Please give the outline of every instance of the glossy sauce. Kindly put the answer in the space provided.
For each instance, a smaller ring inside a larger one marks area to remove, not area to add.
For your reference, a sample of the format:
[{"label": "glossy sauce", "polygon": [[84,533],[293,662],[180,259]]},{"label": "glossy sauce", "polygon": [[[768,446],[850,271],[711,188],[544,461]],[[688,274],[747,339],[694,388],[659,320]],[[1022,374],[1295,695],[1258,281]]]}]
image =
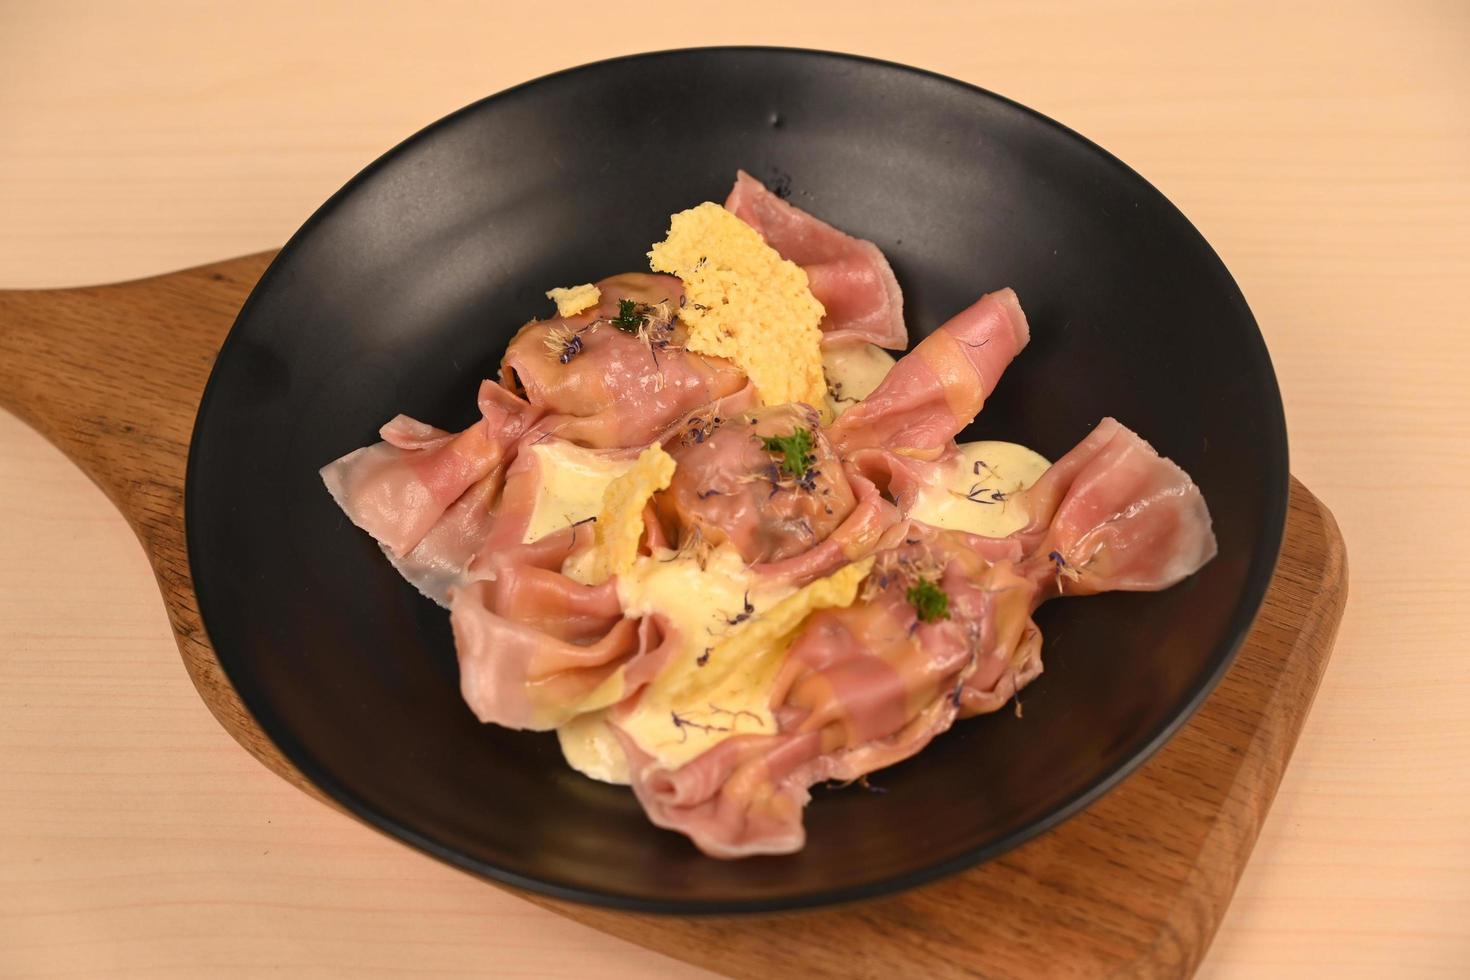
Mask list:
[{"label": "glossy sauce", "polygon": [[1004,537],[1025,526],[1029,517],[1022,502],[1013,496],[1032,485],[1050,465],[1046,459],[1025,446],[1002,441],[979,441],[961,444],[956,458],[939,466],[938,481],[920,490],[907,516],[937,527],[961,530],[989,537]]},{"label": "glossy sauce", "polygon": [[828,386],[827,407],[834,419],[872,392],[881,382],[895,363],[894,358],[881,348],[871,344],[849,344],[823,350],[823,367]]},{"label": "glossy sauce", "polygon": [[632,467],[633,458],[615,458],[608,453],[587,449],[561,440],[549,440],[528,447],[538,458],[541,480],[523,542],[531,543],[546,535],[598,514],[601,509],[606,485]]},{"label": "glossy sauce", "polygon": [[[639,694],[633,709],[619,709],[619,727],[666,768],[676,768],[731,735],[776,732],[776,724],[767,702],[779,657],[763,657],[747,663],[698,662],[705,651],[794,591],[792,587],[762,583],[731,547],[720,547],[709,555],[702,569],[694,556],[661,550],[655,555],[641,557],[632,571],[618,577],[618,595],[626,615],[637,618],[659,612],[678,637],[679,649],[656,678]],[[601,713],[564,726],[557,732],[568,763],[588,776],[607,782],[626,783],[627,773],[622,751]],[[675,715],[688,724],[675,724]]]}]

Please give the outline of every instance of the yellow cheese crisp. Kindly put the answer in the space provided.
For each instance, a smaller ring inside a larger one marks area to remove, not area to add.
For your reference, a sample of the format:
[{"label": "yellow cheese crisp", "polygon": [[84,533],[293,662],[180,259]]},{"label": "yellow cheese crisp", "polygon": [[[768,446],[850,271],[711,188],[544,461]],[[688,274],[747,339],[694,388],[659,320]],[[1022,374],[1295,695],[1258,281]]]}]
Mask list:
[{"label": "yellow cheese crisp", "polygon": [[675,469],[675,460],[656,442],[644,450],[630,469],[610,482],[604,490],[602,508],[595,525],[596,543],[589,553],[588,565],[582,568],[565,570],[567,574],[588,584],[596,584],[632,568],[638,556],[638,547],[644,530],[643,511],[654,493],[668,487]]},{"label": "yellow cheese crisp", "polygon": [[749,622],[732,636],[713,647],[710,659],[711,663],[748,665],[752,659],[784,650],[785,643],[813,611],[829,608],[843,608],[854,603],[860,585],[872,569],[875,560],[871,556],[845,566],[829,576],[810,583]]},{"label": "yellow cheese crisp", "polygon": [[688,328],[687,349],[734,361],[755,385],[763,405],[803,402],[827,413],[819,324],[826,311],[811,293],[806,272],[771,249],[753,228],[716,203],[707,202],[673,215],[667,237],[649,251],[651,269],[676,275],[685,284],[686,302],[678,314]]},{"label": "yellow cheese crisp", "polygon": [[545,295],[556,304],[558,316],[570,317],[596,306],[600,301],[600,289],[594,284],[583,284],[574,286],[555,288],[548,291]]}]

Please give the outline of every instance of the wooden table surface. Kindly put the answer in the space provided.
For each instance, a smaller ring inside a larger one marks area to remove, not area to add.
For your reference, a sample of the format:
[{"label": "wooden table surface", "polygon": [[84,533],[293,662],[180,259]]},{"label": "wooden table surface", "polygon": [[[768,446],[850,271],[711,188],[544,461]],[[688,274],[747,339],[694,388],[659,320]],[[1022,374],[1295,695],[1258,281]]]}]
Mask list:
[{"label": "wooden table surface", "polygon": [[[925,66],[997,90],[1057,118],[1115,152],[1169,195],[1213,243],[1244,289],[1269,342],[1285,394],[1294,470],[1336,513],[1348,543],[1353,590],[1333,661],[1261,839],[1202,972],[1206,977],[1463,975],[1470,958],[1470,437],[1470,3],[1046,4],[905,3],[872,5],[747,2],[738,16],[697,23],[712,5],[649,3],[638,17],[615,15],[609,3],[483,4],[82,4],[0,1],[0,287],[73,285],[134,277],[278,246],[331,191],[395,141],[462,104],[543,72],[623,52],[708,43],[773,43],[849,50]],[[212,721],[181,668],[147,564],[122,520],[78,471],[13,417],[0,419],[0,976],[471,973],[517,978],[707,975],[566,921],[415,854],[297,792],[259,766]]]}]

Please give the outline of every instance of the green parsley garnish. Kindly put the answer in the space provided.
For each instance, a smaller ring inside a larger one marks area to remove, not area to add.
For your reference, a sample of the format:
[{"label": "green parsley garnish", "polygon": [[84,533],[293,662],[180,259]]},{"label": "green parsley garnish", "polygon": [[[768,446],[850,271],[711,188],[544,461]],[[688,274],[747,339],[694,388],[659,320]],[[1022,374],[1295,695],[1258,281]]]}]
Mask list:
[{"label": "green parsley garnish", "polygon": [[907,590],[906,597],[915,610],[921,622],[930,623],[949,618],[949,596],[934,582],[921,576],[916,583]]},{"label": "green parsley garnish", "polygon": [[645,321],[645,315],[640,309],[638,303],[631,299],[619,299],[619,314],[610,321],[616,328],[625,332],[634,334],[638,333]]},{"label": "green parsley garnish", "polygon": [[815,445],[812,432],[806,428],[796,427],[789,436],[762,437],[762,444],[764,449],[781,457],[778,464],[781,471],[798,480],[802,479],[815,459],[813,452]]}]

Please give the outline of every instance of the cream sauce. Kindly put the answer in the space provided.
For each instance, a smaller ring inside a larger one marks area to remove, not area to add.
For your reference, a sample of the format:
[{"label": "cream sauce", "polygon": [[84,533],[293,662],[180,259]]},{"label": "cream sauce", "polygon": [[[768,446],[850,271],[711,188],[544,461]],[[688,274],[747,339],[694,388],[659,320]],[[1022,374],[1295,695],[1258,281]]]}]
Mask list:
[{"label": "cream sauce", "polygon": [[610,482],[630,469],[634,461],[630,458],[613,458],[608,453],[584,448],[566,441],[548,440],[528,447],[538,458],[540,482],[523,542],[530,543],[577,522],[598,515],[602,508],[604,491]]},{"label": "cream sauce", "polygon": [[627,785],[630,781],[626,755],[605,720],[606,714],[605,710],[579,715],[556,730],[565,760],[572,768],[591,778],[608,783]]},{"label": "cream sauce", "polygon": [[822,350],[823,367],[828,386],[827,407],[834,419],[866,397],[881,383],[895,363],[894,358],[881,348],[871,344],[847,344]]},{"label": "cream sauce", "polygon": [[937,527],[961,530],[989,537],[1004,537],[1025,526],[1029,518],[1023,502],[1013,496],[1032,485],[1050,465],[1046,459],[1025,446],[1002,441],[979,441],[959,445],[959,455],[939,469],[939,479],[920,490],[907,516]]},{"label": "cream sauce", "polygon": [[[776,732],[775,720],[767,700],[781,658],[765,656],[742,663],[718,663],[701,656],[727,636],[796,590],[764,582],[743,563],[735,549],[723,545],[709,554],[702,569],[695,556],[662,550],[653,556],[641,556],[632,570],[618,577],[618,595],[626,615],[634,618],[660,613],[677,637],[678,648],[656,678],[640,692],[632,709],[618,708],[619,727],[663,766],[674,769],[731,735]],[[609,782],[627,782],[626,761],[601,712],[593,719],[583,718],[558,732],[568,764],[593,778]]]}]

